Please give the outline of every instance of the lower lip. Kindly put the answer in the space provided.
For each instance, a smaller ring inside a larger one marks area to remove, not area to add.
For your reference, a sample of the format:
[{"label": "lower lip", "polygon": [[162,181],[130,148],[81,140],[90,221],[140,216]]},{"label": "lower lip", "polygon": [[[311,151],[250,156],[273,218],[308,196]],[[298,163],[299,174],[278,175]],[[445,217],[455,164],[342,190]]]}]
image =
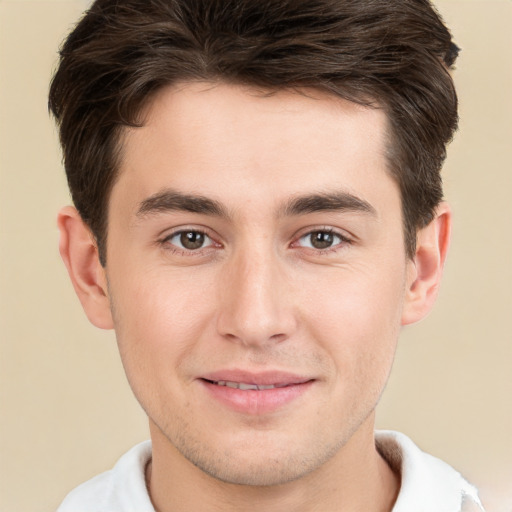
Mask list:
[{"label": "lower lip", "polygon": [[284,387],[264,390],[242,390],[218,385],[205,380],[199,380],[212,397],[236,412],[251,415],[261,415],[275,412],[301,396],[310,389],[314,381],[309,381]]}]

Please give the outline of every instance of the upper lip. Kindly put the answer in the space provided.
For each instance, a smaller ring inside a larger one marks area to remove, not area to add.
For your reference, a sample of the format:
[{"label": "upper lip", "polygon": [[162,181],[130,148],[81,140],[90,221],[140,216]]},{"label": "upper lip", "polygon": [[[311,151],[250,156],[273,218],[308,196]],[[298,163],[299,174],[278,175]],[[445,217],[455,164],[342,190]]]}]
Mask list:
[{"label": "upper lip", "polygon": [[290,386],[288,385],[301,384],[313,380],[311,377],[296,374],[284,371],[273,371],[253,372],[235,369],[228,369],[211,372],[200,376],[201,379],[216,382],[223,381],[259,385]]}]

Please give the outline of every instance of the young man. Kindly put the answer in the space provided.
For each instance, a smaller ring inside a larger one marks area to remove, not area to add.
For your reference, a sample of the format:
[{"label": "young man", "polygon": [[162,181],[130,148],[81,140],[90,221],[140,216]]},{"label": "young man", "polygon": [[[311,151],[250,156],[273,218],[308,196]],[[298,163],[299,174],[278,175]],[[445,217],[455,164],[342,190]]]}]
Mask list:
[{"label": "young man", "polygon": [[442,199],[440,168],[457,122],[456,97],[449,71],[458,53],[449,33],[427,0],[217,0],[98,0],[65,42],[50,94],[50,107],[59,124],[67,175],[76,209],[68,207],[59,212],[60,251],[89,320],[99,328],[115,329],[122,361],[132,389],[149,418],[151,440],[127,452],[113,469],[80,486],[65,499],[59,512],[304,511],[433,512],[481,509],[475,490],[452,468],[419,450],[405,435],[374,431],[374,411],[389,375],[400,327],[425,317],[435,300],[449,240],[451,212]]}]

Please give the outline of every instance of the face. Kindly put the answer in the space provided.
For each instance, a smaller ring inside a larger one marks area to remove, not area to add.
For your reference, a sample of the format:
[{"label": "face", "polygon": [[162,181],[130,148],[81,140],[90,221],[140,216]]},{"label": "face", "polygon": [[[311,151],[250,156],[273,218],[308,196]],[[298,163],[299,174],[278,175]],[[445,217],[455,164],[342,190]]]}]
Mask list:
[{"label": "face", "polygon": [[373,412],[389,373],[399,332],[410,264],[405,255],[399,191],[385,167],[385,114],[312,91],[281,91],[269,96],[244,87],[195,83],[162,90],[148,109],[144,126],[126,131],[120,176],[110,198],[106,277],[118,343],[130,385],[149,417],[156,436],[203,471],[223,481],[256,485],[275,484],[297,479],[336,459],[361,432],[372,435]]}]

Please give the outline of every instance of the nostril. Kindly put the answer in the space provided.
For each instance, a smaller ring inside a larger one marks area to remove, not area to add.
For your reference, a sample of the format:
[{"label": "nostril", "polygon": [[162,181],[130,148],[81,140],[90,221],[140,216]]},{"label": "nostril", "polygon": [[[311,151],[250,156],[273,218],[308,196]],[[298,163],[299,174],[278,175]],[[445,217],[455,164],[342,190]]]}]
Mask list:
[{"label": "nostril", "polygon": [[287,335],[283,333],[279,333],[281,334],[276,334],[271,336],[270,339],[271,340],[275,342],[279,342],[284,341],[287,337]]}]

